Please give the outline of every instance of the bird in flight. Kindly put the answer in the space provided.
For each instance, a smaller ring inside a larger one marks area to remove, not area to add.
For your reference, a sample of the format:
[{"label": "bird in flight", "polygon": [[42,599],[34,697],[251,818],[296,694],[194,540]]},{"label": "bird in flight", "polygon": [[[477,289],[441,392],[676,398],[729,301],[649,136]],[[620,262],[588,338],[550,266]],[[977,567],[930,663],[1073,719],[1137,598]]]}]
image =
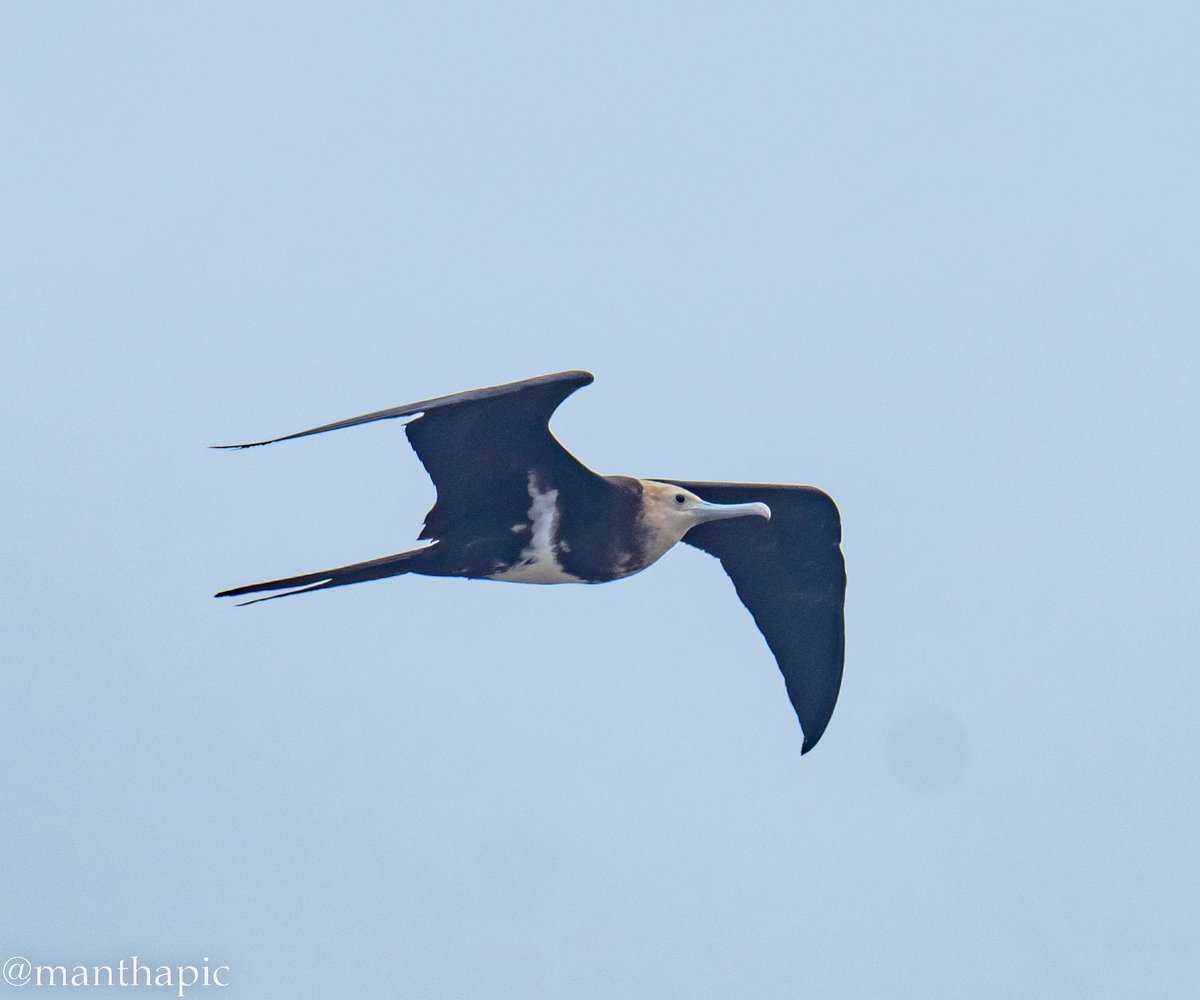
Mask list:
[{"label": "bird in flight", "polygon": [[249,448],[386,419],[416,417],[405,424],[406,436],[436,487],[437,496],[418,537],[433,544],[364,562],[230,589],[216,597],[269,593],[248,603],[405,574],[457,577],[537,584],[609,582],[645,570],[681,540],[718,558],[775,656],[803,732],[802,754],[813,748],[824,733],[837,699],[843,670],[845,577],[838,510],[828,495],[811,486],[602,476],[587,468],[560,444],[547,426],[554,411],[571,393],[594,380],[588,371],[567,371],[415,402],[331,423],[282,437],[219,448]]}]

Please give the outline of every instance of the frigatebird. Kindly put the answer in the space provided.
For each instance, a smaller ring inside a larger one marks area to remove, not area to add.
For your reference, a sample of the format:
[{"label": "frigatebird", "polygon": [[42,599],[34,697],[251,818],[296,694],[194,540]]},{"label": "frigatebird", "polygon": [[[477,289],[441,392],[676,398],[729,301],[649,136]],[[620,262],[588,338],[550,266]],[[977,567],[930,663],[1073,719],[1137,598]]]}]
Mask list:
[{"label": "frigatebird", "polygon": [[217,598],[284,590],[244,604],[404,574],[458,577],[528,583],[602,583],[626,577],[645,569],[681,540],[718,558],[775,656],[804,735],[802,754],[820,740],[836,703],[843,672],[845,571],[840,547],[840,516],[831,498],[813,486],[716,482],[600,475],[587,468],[560,444],[548,427],[553,412],[571,393],[594,380],[588,371],[567,371],[405,404],[272,439],[220,448],[250,448],[381,420],[415,416],[404,425],[408,440],[434,483],[437,495],[418,538],[433,544],[364,562],[230,589]]}]

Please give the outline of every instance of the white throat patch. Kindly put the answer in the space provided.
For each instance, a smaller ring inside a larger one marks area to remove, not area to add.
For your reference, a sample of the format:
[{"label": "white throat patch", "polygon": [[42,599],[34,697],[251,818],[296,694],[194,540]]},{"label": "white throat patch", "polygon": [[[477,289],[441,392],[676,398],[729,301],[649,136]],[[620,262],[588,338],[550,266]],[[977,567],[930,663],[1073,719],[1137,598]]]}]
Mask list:
[{"label": "white throat patch", "polygon": [[[541,490],[536,474],[531,472],[528,479],[528,491],[532,502],[527,514],[529,521],[530,541],[521,552],[517,562],[507,569],[492,574],[487,578],[498,581],[546,584],[573,582],[581,582],[581,578],[565,572],[558,560],[554,537],[558,519],[558,489]],[[524,529],[524,525],[515,525],[513,530]]]}]

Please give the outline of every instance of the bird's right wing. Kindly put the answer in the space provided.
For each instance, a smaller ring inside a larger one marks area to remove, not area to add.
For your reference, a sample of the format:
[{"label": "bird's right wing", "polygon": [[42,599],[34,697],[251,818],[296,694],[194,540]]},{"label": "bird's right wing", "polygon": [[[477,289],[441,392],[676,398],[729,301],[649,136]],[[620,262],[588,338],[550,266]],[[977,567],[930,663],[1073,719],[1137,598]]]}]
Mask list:
[{"label": "bird's right wing", "polygon": [[714,503],[765,502],[773,511],[770,520],[748,517],[697,524],[682,540],[717,557],[774,654],[784,678],[788,695],[804,731],[803,754],[815,746],[826,728],[837,700],[843,671],[845,570],[840,545],[840,518],[835,504],[825,493],[813,487],[771,484],[719,483],[662,480],[686,488],[703,499]]}]

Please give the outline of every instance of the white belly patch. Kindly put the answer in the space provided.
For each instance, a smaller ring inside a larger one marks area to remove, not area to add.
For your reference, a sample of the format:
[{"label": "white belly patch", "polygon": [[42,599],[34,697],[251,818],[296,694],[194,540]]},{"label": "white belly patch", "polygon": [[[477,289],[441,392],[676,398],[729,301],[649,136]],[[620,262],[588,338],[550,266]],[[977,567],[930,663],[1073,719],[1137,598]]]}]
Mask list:
[{"label": "white belly patch", "polygon": [[[557,500],[558,490],[541,490],[535,474],[530,472],[528,490],[532,502],[527,514],[529,520],[530,542],[521,552],[516,563],[487,577],[494,581],[546,584],[582,582],[580,578],[564,571],[558,560],[554,537],[558,518]],[[516,525],[513,530],[523,529],[524,525]]]}]

